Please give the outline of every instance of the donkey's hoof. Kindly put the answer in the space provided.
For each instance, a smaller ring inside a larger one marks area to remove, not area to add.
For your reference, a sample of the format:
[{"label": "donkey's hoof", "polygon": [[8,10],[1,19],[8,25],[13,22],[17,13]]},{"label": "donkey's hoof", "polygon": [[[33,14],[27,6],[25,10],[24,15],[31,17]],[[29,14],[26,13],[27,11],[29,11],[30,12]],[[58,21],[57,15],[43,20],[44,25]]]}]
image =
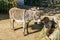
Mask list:
[{"label": "donkey's hoof", "polygon": [[27,36],[29,33],[25,34],[22,35]]},{"label": "donkey's hoof", "polygon": [[11,28],[11,30],[16,30],[13,28]]},{"label": "donkey's hoof", "polygon": [[15,31],[15,29],[11,29],[14,31]]},{"label": "donkey's hoof", "polygon": [[26,34],[23,35],[26,36]]},{"label": "donkey's hoof", "polygon": [[29,34],[29,32],[26,33]]},{"label": "donkey's hoof", "polygon": [[29,34],[24,34],[24,36],[27,36]]},{"label": "donkey's hoof", "polygon": [[37,22],[34,23],[37,24]]}]

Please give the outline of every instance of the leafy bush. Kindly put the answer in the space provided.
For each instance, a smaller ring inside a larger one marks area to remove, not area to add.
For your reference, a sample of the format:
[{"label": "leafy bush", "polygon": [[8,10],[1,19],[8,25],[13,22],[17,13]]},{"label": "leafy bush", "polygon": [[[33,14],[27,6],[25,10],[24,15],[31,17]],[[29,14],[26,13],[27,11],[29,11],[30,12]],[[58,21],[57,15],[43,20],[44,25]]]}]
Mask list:
[{"label": "leafy bush", "polygon": [[48,6],[48,2],[42,2],[44,1],[48,1],[46,0],[26,0],[25,4],[27,5],[38,6]]},{"label": "leafy bush", "polygon": [[15,6],[16,8],[17,6],[17,2],[16,2],[13,0],[14,1],[10,1],[6,2],[8,1],[3,1],[1,0],[0,3],[0,10],[9,10],[10,8]]}]

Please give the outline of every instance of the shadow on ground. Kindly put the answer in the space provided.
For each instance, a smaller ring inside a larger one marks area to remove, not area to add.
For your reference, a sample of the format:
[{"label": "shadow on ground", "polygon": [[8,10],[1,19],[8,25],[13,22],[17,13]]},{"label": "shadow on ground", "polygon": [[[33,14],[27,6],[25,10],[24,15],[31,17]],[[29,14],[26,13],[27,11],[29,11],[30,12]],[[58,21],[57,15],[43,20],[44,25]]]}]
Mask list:
[{"label": "shadow on ground", "polygon": [[[44,26],[44,25],[41,21],[40,24],[36,24],[36,23],[32,25],[29,26],[29,28],[33,29],[31,30],[36,30],[32,32],[29,32],[28,36],[29,35],[35,33],[40,32]],[[14,31],[24,28],[22,27],[18,28],[17,27]],[[28,30],[29,30],[29,29],[28,28]]]},{"label": "shadow on ground", "polygon": [[39,32],[43,29],[44,25],[41,21],[40,24],[36,24],[35,22],[35,24],[30,26],[31,29],[36,31],[33,32],[28,33],[31,34]]},{"label": "shadow on ground", "polygon": [[9,15],[7,13],[3,14],[5,13],[0,13],[0,20],[4,20],[9,19]]}]

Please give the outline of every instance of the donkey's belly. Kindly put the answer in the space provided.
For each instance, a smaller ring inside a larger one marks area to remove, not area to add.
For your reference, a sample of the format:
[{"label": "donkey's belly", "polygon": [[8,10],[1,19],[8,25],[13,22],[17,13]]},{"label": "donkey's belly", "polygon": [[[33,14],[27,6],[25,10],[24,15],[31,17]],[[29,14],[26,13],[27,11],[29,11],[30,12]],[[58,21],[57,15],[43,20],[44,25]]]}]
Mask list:
[{"label": "donkey's belly", "polygon": [[[16,22],[28,22],[29,18],[28,20],[29,16],[26,15],[25,17],[21,12],[21,14],[19,13],[20,14],[15,13],[13,17],[13,18],[15,21]],[[27,16],[27,17],[26,18],[26,16]]]}]

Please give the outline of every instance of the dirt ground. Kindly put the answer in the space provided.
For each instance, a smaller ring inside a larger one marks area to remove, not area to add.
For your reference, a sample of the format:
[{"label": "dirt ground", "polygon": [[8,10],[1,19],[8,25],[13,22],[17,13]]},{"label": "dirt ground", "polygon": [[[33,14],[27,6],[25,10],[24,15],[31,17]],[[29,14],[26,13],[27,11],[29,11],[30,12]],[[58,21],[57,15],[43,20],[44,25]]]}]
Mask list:
[{"label": "dirt ground", "polygon": [[[32,20],[29,24],[29,34],[25,36],[24,37],[23,32],[22,23],[16,23],[15,21],[14,26],[16,30],[14,31],[10,25],[10,19],[8,18],[9,16],[5,14],[0,14],[0,40],[40,40],[47,35],[44,34],[44,30],[38,25],[34,24],[34,22]],[[45,39],[44,38],[44,40],[45,40]]]}]

